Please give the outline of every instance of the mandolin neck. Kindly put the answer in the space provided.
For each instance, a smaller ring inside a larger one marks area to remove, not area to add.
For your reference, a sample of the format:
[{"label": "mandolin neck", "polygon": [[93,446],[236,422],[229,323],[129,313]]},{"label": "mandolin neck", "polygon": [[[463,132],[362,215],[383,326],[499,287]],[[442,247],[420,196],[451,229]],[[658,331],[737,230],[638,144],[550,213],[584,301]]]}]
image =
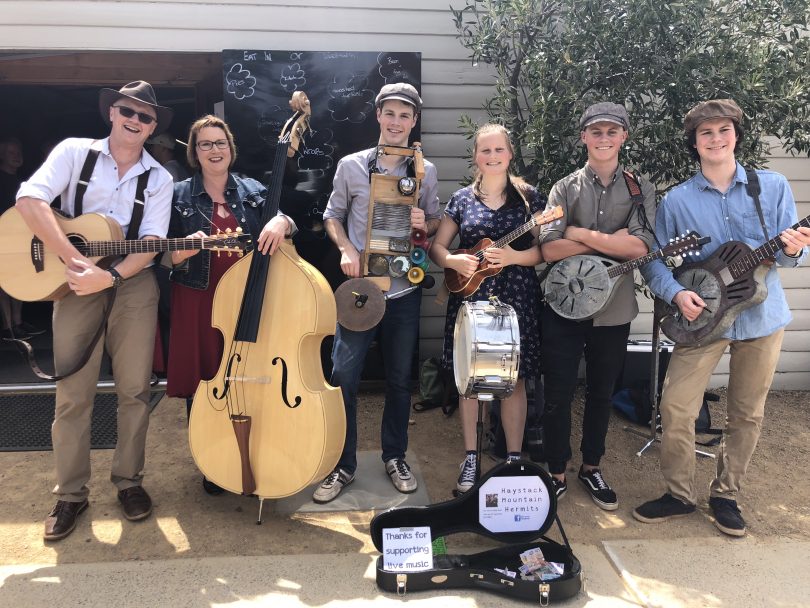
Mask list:
[{"label": "mandolin neck", "polygon": [[607,270],[608,277],[615,278],[621,275],[632,271],[652,261],[665,257],[666,253],[664,250],[658,250],[641,257],[630,260],[612,267]]}]

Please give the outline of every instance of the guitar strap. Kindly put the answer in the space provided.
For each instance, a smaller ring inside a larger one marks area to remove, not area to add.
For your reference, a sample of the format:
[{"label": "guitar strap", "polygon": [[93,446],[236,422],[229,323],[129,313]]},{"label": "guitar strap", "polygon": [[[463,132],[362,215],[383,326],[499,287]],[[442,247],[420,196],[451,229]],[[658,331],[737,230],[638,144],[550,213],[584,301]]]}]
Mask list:
[{"label": "guitar strap", "polygon": [[[112,288],[108,290],[107,301],[101,321],[95,333],[74,367],[62,374],[54,375],[47,374],[39,366],[30,343],[24,340],[14,339],[15,344],[26,359],[31,369],[39,378],[50,381],[57,381],[68,377],[78,372],[85,366],[102,336],[113,307],[117,290]],[[145,203],[144,196],[151,168],[138,177],[132,215],[126,237],[127,240],[137,240],[140,225],[142,221]],[[83,164],[76,190],[76,195],[74,203],[74,217],[81,215],[83,211],[83,199],[97,162],[99,154],[99,150],[90,149]]]},{"label": "guitar strap", "polygon": [[653,236],[659,248],[663,248],[657,236],[653,227],[649,225],[649,220],[644,209],[644,199],[640,184],[639,178],[634,174],[627,170],[623,170],[623,176],[632,202],[642,224]]},{"label": "guitar strap", "polygon": [[749,168],[745,168],[746,175],[747,179],[746,190],[749,196],[753,198],[758,215],[763,231],[765,242],[769,240],[768,234],[760,201],[761,187],[756,170]]}]

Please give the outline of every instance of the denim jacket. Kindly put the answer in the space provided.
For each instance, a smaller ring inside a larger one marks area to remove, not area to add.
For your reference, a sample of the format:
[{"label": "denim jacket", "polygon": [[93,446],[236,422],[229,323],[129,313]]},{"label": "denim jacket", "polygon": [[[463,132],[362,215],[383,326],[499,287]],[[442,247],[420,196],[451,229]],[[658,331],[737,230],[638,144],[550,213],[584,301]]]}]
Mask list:
[{"label": "denim jacket", "polygon": [[[181,238],[200,230],[210,235],[213,209],[213,202],[205,190],[201,173],[197,172],[190,178],[175,184],[170,223],[168,234],[169,238]],[[250,234],[252,243],[248,250],[253,248],[263,227],[261,216],[268,193],[266,187],[252,178],[242,178],[230,173],[225,193],[227,203],[243,231]],[[188,287],[196,289],[208,289],[211,251],[203,250],[174,268],[171,274],[171,280]],[[288,218],[293,227],[292,234],[296,231],[295,224]]]}]

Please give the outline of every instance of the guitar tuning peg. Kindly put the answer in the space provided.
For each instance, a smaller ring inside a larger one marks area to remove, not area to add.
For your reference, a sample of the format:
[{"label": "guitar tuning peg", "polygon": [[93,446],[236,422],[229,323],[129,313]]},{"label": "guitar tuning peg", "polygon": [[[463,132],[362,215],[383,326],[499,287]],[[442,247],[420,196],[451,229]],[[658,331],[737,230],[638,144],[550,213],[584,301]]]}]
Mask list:
[{"label": "guitar tuning peg", "polygon": [[230,228],[226,228],[225,233],[226,235],[230,235],[231,234],[231,230]]},{"label": "guitar tuning peg", "polygon": [[236,233],[239,234],[240,234],[244,231],[243,230],[241,227],[237,227],[236,229]]}]

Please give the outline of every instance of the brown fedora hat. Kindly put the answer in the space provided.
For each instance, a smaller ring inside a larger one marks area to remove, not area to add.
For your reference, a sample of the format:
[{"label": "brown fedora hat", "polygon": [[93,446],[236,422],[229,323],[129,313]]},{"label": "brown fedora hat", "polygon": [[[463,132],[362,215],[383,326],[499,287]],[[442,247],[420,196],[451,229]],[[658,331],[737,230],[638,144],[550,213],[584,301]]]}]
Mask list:
[{"label": "brown fedora hat", "polygon": [[106,124],[110,127],[109,109],[115,101],[125,97],[151,106],[155,109],[157,117],[157,125],[152,135],[157,135],[167,129],[173,117],[173,110],[157,104],[155,94],[151,85],[144,81],[135,81],[125,85],[118,91],[107,88],[101,89],[99,100],[99,106],[102,118]]}]

